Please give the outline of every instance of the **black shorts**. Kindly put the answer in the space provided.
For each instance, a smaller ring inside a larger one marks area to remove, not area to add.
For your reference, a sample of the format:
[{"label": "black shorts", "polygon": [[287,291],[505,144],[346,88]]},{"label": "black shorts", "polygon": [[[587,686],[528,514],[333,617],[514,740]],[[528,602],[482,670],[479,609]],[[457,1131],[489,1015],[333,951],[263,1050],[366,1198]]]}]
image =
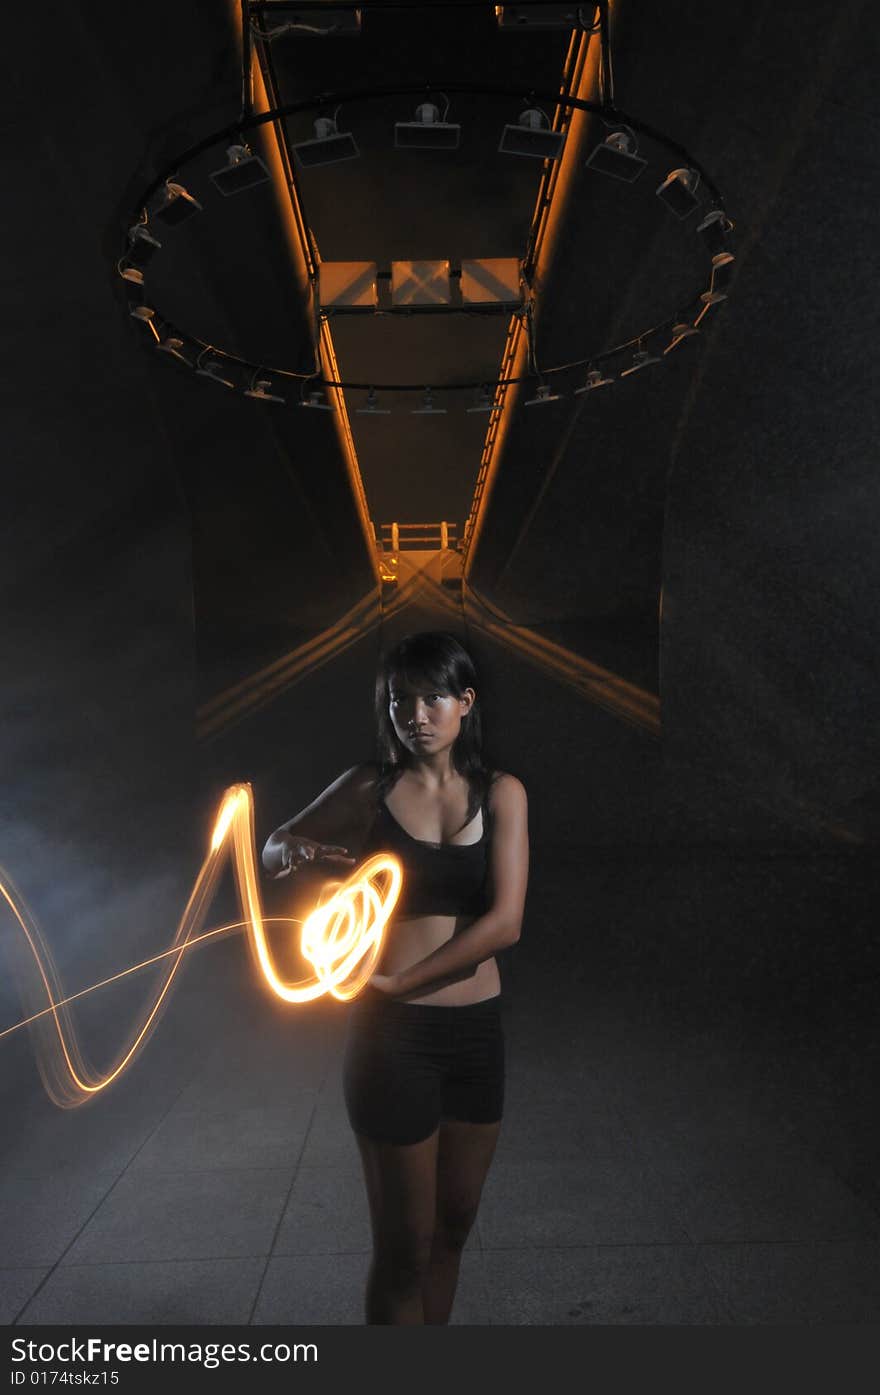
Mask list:
[{"label": "black shorts", "polygon": [[425,1140],[445,1118],[490,1124],[501,1119],[503,1112],[505,1068],[504,1040],[500,1009],[500,995],[478,1002],[455,1006],[403,1002],[368,986],[351,1005],[343,1068],[344,1099],[352,1129],[375,1140],[407,1145]]}]

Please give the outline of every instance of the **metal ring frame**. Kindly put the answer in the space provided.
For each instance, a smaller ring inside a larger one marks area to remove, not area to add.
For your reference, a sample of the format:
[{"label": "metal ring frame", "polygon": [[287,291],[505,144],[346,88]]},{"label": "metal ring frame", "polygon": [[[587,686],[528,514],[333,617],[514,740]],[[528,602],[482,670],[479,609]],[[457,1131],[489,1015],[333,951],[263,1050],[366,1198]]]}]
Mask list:
[{"label": "metal ring frame", "polygon": [[[440,90],[440,83],[418,83],[329,92],[244,117],[207,136],[175,158],[148,184],[138,199],[128,226],[146,222],[146,206],[152,197],[199,155],[226,142],[240,143],[244,133],[286,117],[359,101],[401,96],[430,96]],[[683,165],[696,171],[710,195],[707,208],[724,210],[723,197],[706,169],[681,145],[652,126],[610,105],[570,96],[560,98],[559,92],[475,83],[442,83],[443,93],[502,97],[558,105],[564,110],[581,111],[599,116],[607,126],[627,128],[659,144]],[[165,321],[158,311],[162,327],[172,328],[200,350],[199,358],[208,351],[218,360],[270,376],[344,390],[425,392],[425,379],[412,383],[355,382],[324,378],[318,373],[305,373],[244,359],[183,330],[177,322]],[[572,362],[531,371],[521,376],[441,384],[431,383],[432,389],[441,392],[505,388],[517,383],[538,381],[577,368],[597,366],[642,343],[663,330],[670,329],[681,317],[679,311],[626,341]],[[706,284],[679,303],[696,303]]]}]

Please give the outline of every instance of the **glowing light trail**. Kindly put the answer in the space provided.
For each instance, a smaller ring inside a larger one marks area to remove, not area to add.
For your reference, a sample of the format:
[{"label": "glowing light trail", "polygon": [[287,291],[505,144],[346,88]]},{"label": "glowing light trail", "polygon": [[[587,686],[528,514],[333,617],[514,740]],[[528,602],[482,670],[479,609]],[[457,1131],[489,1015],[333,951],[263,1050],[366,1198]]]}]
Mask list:
[{"label": "glowing light trail", "polygon": [[[288,1003],[310,1002],[328,992],[341,1001],[353,1000],[369,980],[380,953],[385,929],[399,897],[403,879],[399,861],[388,853],[371,855],[344,880],[326,882],[317,905],[302,924],[301,950],[316,972],[313,979],[289,983],[277,969],[266,936],[255,847],[252,789],[248,784],[237,784],[225,791],[207,853],[169,949],[69,997],[62,992],[52,957],[28,908],[9,880],[0,878],[0,892],[25,938],[14,942],[20,952],[16,963],[23,999],[31,1011],[22,1021],[0,1033],[0,1038],[26,1025],[31,1028],[40,1076],[51,1099],[62,1108],[79,1106],[109,1086],[129,1066],[155,1026],[184,953],[200,942],[239,927],[227,926],[200,934],[224,861],[225,852],[231,851],[236,884],[251,952],[263,978],[277,996]],[[162,982],[152,995],[112,1065],[101,1073],[88,1065],[67,1007],[71,1001],[164,958],[171,961]]]}]

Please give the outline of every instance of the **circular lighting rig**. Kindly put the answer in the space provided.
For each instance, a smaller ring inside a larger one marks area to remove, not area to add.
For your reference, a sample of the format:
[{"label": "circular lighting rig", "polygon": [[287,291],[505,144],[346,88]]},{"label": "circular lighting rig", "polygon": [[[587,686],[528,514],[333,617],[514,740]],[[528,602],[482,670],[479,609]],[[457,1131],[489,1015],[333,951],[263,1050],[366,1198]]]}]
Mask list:
[{"label": "circular lighting rig", "polygon": [[[669,156],[668,173],[654,193],[677,220],[696,229],[695,245],[708,266],[692,295],[672,307],[668,316],[625,342],[604,348],[590,346],[580,359],[539,369],[530,354],[529,371],[519,376],[425,385],[424,378],[416,382],[356,382],[264,363],[256,364],[183,331],[177,321],[166,320],[153,295],[146,296],[145,279],[160,258],[162,242],[150,229],[158,218],[165,239],[177,223],[209,210],[210,189],[198,190],[199,199],[179,181],[188,164],[207,151],[220,147],[230,160],[225,173],[240,179],[240,186],[264,180],[265,165],[250,153],[245,134],[274,122],[358,101],[418,97],[431,104],[437,88],[423,84],[396,84],[322,94],[255,114],[246,103],[238,121],[210,134],[179,155],[144,188],[128,221],[115,271],[129,283],[126,302],[129,315],[147,325],[154,341],[170,355],[189,363],[174,337],[193,349],[197,375],[232,385],[246,382],[245,397],[277,403],[286,400],[272,387],[282,379],[294,380],[301,388],[299,405],[333,410],[319,395],[329,389],[361,391],[370,394],[364,414],[376,412],[376,392],[414,392],[427,398],[416,414],[444,414],[446,409],[432,404],[431,392],[467,391],[480,396],[471,411],[491,411],[496,393],[518,383],[531,383],[537,390],[532,402],[557,400],[548,380],[563,374],[576,375],[582,391],[608,384],[656,361],[700,330],[700,322],[713,307],[726,299],[735,261],[731,237],[734,224],[726,215],[722,193],[697,159],[667,135],[604,100],[592,101],[547,91],[528,91],[530,110],[557,105],[569,115],[576,111],[597,115],[612,133],[597,143],[581,168],[636,184],[647,162],[638,152],[638,137],[651,142]],[[523,88],[479,83],[443,82],[443,92],[522,100]]]}]

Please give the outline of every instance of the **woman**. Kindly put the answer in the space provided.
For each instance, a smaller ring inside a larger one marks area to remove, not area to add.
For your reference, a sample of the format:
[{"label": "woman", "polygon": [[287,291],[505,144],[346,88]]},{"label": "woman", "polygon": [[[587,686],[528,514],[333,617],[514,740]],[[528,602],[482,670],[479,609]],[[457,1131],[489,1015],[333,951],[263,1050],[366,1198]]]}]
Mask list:
[{"label": "woman", "polygon": [[270,836],[263,851],[264,866],[277,877],[310,862],[353,862],[375,851],[390,851],[402,862],[404,886],[386,931],[377,970],[351,1007],[343,1073],[346,1106],[362,1159],[372,1224],[373,1258],[366,1285],[367,1324],[446,1324],[452,1309],[462,1250],[475,1219],[481,1191],[500,1132],[504,1092],[504,1044],[499,1007],[501,986],[495,953],[519,939],[528,877],[527,799],[523,785],[514,775],[487,771],[481,756],[481,719],[473,661],[452,633],[427,631],[406,638],[385,656],[375,683],[379,762],[348,769],[312,803]]}]

